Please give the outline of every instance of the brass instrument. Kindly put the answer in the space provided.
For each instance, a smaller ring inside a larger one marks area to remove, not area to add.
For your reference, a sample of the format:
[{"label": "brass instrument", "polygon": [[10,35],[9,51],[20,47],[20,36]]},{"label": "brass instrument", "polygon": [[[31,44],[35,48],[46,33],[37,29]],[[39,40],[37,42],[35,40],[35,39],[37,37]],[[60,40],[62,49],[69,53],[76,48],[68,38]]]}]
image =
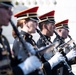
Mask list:
[{"label": "brass instrument", "polygon": [[38,49],[37,53],[38,51],[38,53],[43,54],[46,52],[48,52],[53,51],[53,50],[58,44],[58,42],[54,43],[48,46]]},{"label": "brass instrument", "polygon": [[[71,50],[75,48],[76,48],[76,43],[74,41],[73,44],[74,46],[69,49]],[[70,39],[71,41],[72,39],[72,38],[69,34],[68,36]]]},{"label": "brass instrument", "polygon": [[[74,75],[71,69],[66,60],[62,63],[66,66],[67,70],[68,68],[69,75]],[[66,58],[64,59],[68,58],[64,55],[66,55],[64,51],[63,52],[63,47],[66,47],[67,44],[65,44],[65,45],[59,48],[59,50],[58,49],[58,48],[60,45],[55,48],[59,51],[61,51],[59,52]],[[61,41],[62,42],[64,43],[64,41],[54,30],[54,32],[56,35]]]},{"label": "brass instrument", "polygon": [[70,40],[66,43],[61,44],[58,48],[59,53],[60,51],[60,50],[67,47],[72,43],[74,42],[74,40]]},{"label": "brass instrument", "polygon": [[[76,43],[74,42],[73,41],[73,46],[72,46],[68,49],[73,50],[71,49],[76,50]],[[72,59],[72,63],[75,64],[76,62],[76,57]],[[69,34],[68,36],[70,39],[71,41],[72,39],[72,38]]]}]

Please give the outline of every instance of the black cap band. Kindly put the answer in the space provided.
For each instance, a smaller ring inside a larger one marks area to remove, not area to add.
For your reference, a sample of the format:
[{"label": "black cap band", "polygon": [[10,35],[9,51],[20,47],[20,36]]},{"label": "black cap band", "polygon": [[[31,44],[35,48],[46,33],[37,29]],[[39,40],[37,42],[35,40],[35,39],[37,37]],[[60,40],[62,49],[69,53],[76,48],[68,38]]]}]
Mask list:
[{"label": "black cap band", "polygon": [[4,6],[11,7],[9,6],[13,7],[13,4],[10,2],[1,2],[1,4],[3,4]]}]

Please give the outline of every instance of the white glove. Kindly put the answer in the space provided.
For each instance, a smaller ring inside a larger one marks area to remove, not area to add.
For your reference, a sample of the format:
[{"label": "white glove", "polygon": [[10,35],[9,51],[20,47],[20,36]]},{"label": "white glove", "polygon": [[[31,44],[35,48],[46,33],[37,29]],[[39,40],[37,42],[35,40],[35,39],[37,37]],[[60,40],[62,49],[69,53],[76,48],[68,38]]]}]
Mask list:
[{"label": "white glove", "polygon": [[66,54],[67,59],[70,60],[75,57],[76,57],[76,50],[71,50],[70,52]]},{"label": "white glove", "polygon": [[31,56],[28,58],[22,63],[18,65],[22,70],[24,74],[27,74],[39,68],[40,66],[41,68],[41,63],[37,57],[35,56]]},{"label": "white glove", "polygon": [[62,53],[61,55],[58,51],[48,62],[50,63],[51,69],[61,62],[62,61],[66,60],[65,59],[62,55]]}]

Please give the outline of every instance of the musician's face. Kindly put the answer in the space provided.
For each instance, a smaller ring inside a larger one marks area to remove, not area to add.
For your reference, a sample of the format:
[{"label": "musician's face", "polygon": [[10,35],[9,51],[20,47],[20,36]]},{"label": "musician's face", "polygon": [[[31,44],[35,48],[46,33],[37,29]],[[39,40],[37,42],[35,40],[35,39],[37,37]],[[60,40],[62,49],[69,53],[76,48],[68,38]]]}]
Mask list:
[{"label": "musician's face", "polygon": [[0,27],[4,25],[4,26],[8,26],[9,20],[10,19],[11,19],[12,14],[11,7],[6,7],[0,4]]},{"label": "musician's face", "polygon": [[48,23],[47,27],[47,31],[49,36],[53,36],[53,33],[55,28],[54,23]]},{"label": "musician's face", "polygon": [[38,23],[35,21],[31,20],[27,22],[27,25],[29,33],[35,33],[36,31],[36,27],[37,29]]},{"label": "musician's face", "polygon": [[62,28],[61,31],[61,36],[65,39],[66,39],[69,33],[69,30],[64,28]]}]

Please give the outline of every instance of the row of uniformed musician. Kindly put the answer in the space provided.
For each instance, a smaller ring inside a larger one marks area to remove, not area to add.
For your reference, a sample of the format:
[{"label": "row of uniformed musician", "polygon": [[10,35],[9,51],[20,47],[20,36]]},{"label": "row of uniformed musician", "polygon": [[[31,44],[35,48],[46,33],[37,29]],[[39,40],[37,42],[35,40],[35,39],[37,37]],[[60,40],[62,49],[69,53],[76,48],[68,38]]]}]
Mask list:
[{"label": "row of uniformed musician", "polygon": [[[32,38],[32,35],[31,34],[36,32],[36,29],[38,25],[38,21],[39,23],[40,28],[42,32],[42,33],[46,33],[44,34],[47,38],[49,37],[45,35],[48,34],[50,36],[54,35],[53,34],[53,32],[55,28],[54,23],[55,25],[54,14],[55,11],[50,12],[39,17],[41,19],[38,19],[37,14],[38,7],[34,7],[20,12],[14,15],[14,16],[17,17],[17,21],[18,19],[17,23],[18,27],[20,26],[21,27],[21,31],[20,33],[29,48],[27,49],[31,48],[29,49],[32,50],[28,52],[28,50],[24,50],[24,49],[20,41],[19,42],[19,38],[15,35],[15,40],[13,46],[14,58],[12,58],[10,50],[10,47],[7,39],[2,34],[2,29],[3,31],[2,27],[4,26],[8,26],[9,20],[11,19],[12,13],[11,9],[12,7],[11,0],[1,0],[0,3],[0,57],[1,55],[0,64],[0,74],[2,75],[6,74],[4,75],[53,75],[56,73],[53,71],[58,71],[56,70],[60,67],[56,67],[59,63],[64,61],[65,59],[63,55],[58,52],[54,55],[50,56],[50,53],[47,53],[47,52],[41,55],[42,54],[34,55],[30,55],[31,51],[33,51],[34,50],[38,50],[36,46],[38,46]],[[72,50],[69,54],[66,55],[68,60],[72,59],[72,58],[76,56],[74,56],[76,52],[74,51],[76,50]],[[73,52],[74,54],[71,58],[70,56]],[[37,56],[40,56],[41,58],[40,60]],[[8,61],[8,63],[3,63],[6,61]],[[50,40],[49,38],[48,42]],[[44,40],[41,41],[44,42]],[[47,31],[49,32],[44,32]],[[49,56],[50,58],[47,57]],[[43,29],[44,27],[44,31]],[[9,51],[9,55],[8,53]]]}]

